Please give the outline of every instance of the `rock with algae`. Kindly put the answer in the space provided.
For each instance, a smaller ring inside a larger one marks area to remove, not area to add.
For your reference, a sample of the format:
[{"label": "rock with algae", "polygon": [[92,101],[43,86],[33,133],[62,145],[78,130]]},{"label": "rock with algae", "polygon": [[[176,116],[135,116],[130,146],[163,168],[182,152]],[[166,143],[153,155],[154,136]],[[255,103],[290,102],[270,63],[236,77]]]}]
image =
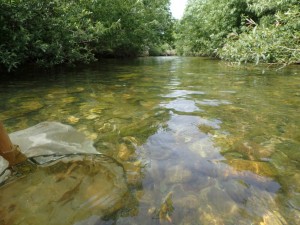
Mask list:
[{"label": "rock with algae", "polygon": [[[13,143],[19,144],[22,150],[31,159],[10,169],[14,176],[10,176],[0,188],[0,201],[8,203],[5,206],[0,208],[0,223],[9,224],[28,224],[32,225],[39,224],[84,224],[92,218],[96,218],[100,221],[103,216],[110,215],[122,208],[130,201],[126,178],[123,167],[116,161],[97,152],[92,143],[83,135],[70,126],[55,122],[43,122],[33,127],[10,134]],[[7,177],[7,161],[1,161],[1,177]]]},{"label": "rock with algae", "polygon": [[[0,201],[6,203],[1,206],[0,213],[1,217],[0,221],[4,224],[28,224],[32,225],[47,224],[51,225],[64,224],[87,224],[80,221],[86,221],[93,216],[102,217],[113,213],[125,206],[130,201],[127,198],[129,195],[123,168],[112,159],[102,155],[84,156],[70,156],[61,160],[56,161],[48,166],[40,166],[34,172],[26,173],[22,172],[22,176],[8,182],[4,185],[0,187]],[[17,172],[18,168],[14,168]]]},{"label": "rock with algae", "polygon": [[117,157],[123,161],[125,161],[129,160],[132,154],[132,151],[130,151],[126,144],[122,143],[118,146],[118,153]]},{"label": "rock with algae", "polygon": [[174,210],[173,202],[172,197],[173,197],[173,193],[172,191],[168,193],[163,200],[159,208],[152,207],[148,209],[148,214],[155,218],[158,218],[161,225],[162,224],[169,223],[173,223],[171,216]]},{"label": "rock with algae", "polygon": [[162,224],[164,221],[168,221],[168,222],[172,223],[171,214],[172,214],[174,210],[172,198],[173,194],[173,192],[169,192],[164,199],[160,207],[159,214],[159,219]]},{"label": "rock with algae", "polygon": [[285,219],[281,216],[279,212],[275,211],[271,212],[272,211],[267,211],[263,216],[263,221],[258,225],[286,225],[288,224]]},{"label": "rock with algae", "polygon": [[250,171],[254,173],[259,175],[271,177],[275,177],[278,173],[275,167],[274,167],[268,162],[255,161],[239,159],[233,159],[227,161],[229,165],[235,168],[236,170],[241,171]]},{"label": "rock with algae", "polygon": [[30,101],[26,101],[19,103],[18,102],[18,101],[22,101],[21,99],[17,99],[16,98],[15,103],[13,99],[11,103],[11,104],[19,110],[9,110],[2,112],[0,116],[0,120],[3,121],[8,119],[13,118],[29,113],[42,109],[44,106],[40,101],[39,99],[34,100]]},{"label": "rock with algae", "polygon": [[165,173],[166,178],[166,182],[169,183],[182,183],[190,181],[192,178],[192,172],[186,167],[184,165],[178,164],[179,165],[175,165],[168,168]]}]

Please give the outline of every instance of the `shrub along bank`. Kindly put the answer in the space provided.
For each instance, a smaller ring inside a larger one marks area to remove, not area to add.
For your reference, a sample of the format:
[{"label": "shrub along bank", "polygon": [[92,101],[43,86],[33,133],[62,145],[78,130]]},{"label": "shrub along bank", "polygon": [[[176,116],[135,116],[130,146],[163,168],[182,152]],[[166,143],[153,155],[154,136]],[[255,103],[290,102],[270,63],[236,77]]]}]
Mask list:
[{"label": "shrub along bank", "polygon": [[222,59],[241,63],[245,62],[290,64],[300,62],[300,0],[202,0],[189,0],[183,19],[178,23],[177,28],[176,41],[177,53],[184,55],[201,55],[217,57]]},{"label": "shrub along bank", "polygon": [[172,41],[173,20],[169,10],[169,0],[87,0],[83,1],[79,0],[66,1],[58,0],[0,0],[0,69],[11,71],[25,64],[32,63],[47,67],[59,64],[81,62],[90,62],[101,56],[135,56],[141,54],[151,46],[159,46]]}]

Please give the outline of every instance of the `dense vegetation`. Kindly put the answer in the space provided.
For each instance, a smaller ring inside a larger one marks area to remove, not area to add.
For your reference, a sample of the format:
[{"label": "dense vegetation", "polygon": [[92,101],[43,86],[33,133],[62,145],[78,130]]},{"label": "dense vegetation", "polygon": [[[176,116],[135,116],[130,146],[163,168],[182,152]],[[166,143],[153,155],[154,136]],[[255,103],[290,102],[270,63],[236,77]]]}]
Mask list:
[{"label": "dense vegetation", "polygon": [[169,10],[170,0],[33,0],[0,0],[0,70],[11,71],[23,65],[32,63],[46,67],[61,64],[72,64],[78,62],[91,62],[102,56],[136,56],[148,53],[152,55],[159,55],[173,47],[173,36],[175,36],[177,53],[183,55],[195,55],[210,56],[237,62],[261,62],[287,64],[300,63],[300,0],[189,0],[184,16],[180,21],[176,21],[176,25],[174,30],[174,21]]},{"label": "dense vegetation", "polygon": [[85,62],[89,62],[94,60],[99,56],[136,56],[152,48],[156,48],[172,41],[172,37],[173,21],[169,9],[169,0],[72,0],[68,1],[60,0],[0,0],[0,69],[10,71],[24,64],[33,63],[45,66],[49,66],[66,63]]},{"label": "dense vegetation", "polygon": [[217,57],[227,60],[239,62],[262,62],[288,64],[300,62],[300,0],[189,0],[183,19],[179,23],[177,27],[177,50],[179,54],[203,55]]}]

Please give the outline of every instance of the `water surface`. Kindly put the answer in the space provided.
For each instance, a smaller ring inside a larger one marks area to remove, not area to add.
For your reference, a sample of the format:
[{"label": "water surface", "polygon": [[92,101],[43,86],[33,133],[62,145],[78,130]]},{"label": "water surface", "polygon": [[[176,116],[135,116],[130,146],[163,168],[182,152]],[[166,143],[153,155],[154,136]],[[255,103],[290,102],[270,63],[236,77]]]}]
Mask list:
[{"label": "water surface", "polygon": [[[79,218],[86,218],[83,223],[98,224],[300,224],[300,72],[299,65],[278,70],[260,67],[242,68],[231,67],[219,61],[201,58],[159,57],[130,60],[105,60],[87,67],[68,70],[47,72],[27,71],[15,78],[2,80],[0,86],[0,117],[9,132],[24,129],[43,121],[57,121],[71,125],[91,139],[98,151],[116,160],[124,168],[128,192],[123,205],[118,204],[114,211],[110,208],[108,215],[91,215],[87,213]],[[15,224],[31,220],[30,212],[26,211],[27,218],[12,210],[8,214],[15,216]],[[40,222],[56,216],[58,204],[48,214],[40,213]],[[51,194],[46,190],[39,190],[36,198],[42,201],[45,196]],[[72,208],[73,198],[62,207]],[[66,211],[65,218],[80,209]],[[75,186],[82,183],[73,181]]]}]

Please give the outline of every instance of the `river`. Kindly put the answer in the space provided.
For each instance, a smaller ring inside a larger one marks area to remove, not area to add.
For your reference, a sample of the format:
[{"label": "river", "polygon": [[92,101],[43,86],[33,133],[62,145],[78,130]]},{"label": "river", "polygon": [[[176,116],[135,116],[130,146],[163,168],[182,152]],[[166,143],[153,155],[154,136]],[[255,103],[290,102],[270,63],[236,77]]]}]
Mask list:
[{"label": "river", "polygon": [[[126,183],[129,194],[124,197],[124,204],[103,217],[92,220],[87,224],[254,224],[300,224],[300,66],[291,66],[278,70],[264,66],[235,67],[219,61],[205,58],[173,57],[151,57],[128,60],[124,59],[107,59],[87,66],[43,72],[28,70],[0,82],[0,118],[9,132],[24,129],[44,121],[56,121],[71,125],[92,140],[97,150],[121,164],[126,174]],[[12,216],[23,218],[12,224],[40,224],[26,222],[24,215],[11,211]],[[46,218],[57,216],[53,211],[38,216]],[[48,190],[40,190],[38,199],[42,201]],[[68,210],[64,216],[68,218]]]}]

